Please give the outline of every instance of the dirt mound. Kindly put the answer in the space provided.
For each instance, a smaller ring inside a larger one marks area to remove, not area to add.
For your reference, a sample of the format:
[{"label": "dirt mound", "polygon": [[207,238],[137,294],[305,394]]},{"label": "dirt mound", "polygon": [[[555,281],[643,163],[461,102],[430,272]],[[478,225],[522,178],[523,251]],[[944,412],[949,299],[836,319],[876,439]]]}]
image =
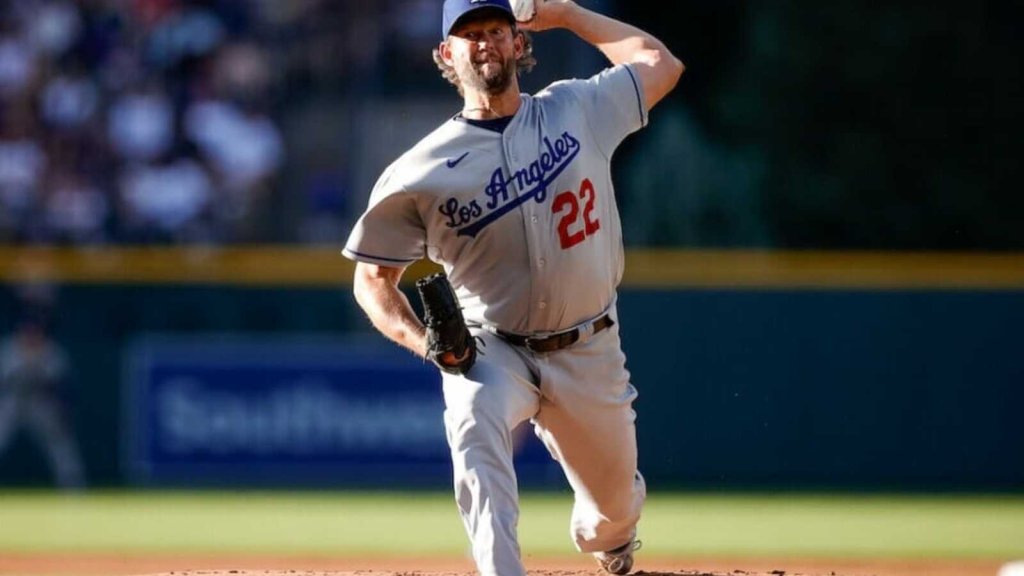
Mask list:
[{"label": "dirt mound", "polygon": [[[37,553],[0,552],[0,575],[39,576],[403,576],[476,576],[471,559],[467,556],[449,557],[382,557],[279,556],[255,554],[203,554],[157,553],[146,554],[41,552]],[[990,559],[949,559],[793,558],[703,557],[661,558],[638,557],[638,570],[632,576],[995,576],[1002,562]],[[567,555],[563,557],[539,557],[528,555],[523,559],[530,576],[597,576],[601,574],[591,558],[581,555]]]},{"label": "dirt mound", "polygon": [[[222,570],[216,571],[196,570],[194,571],[178,571],[144,576],[476,576],[476,572],[394,572],[374,571],[334,572],[286,570],[271,571],[267,570]],[[768,572],[750,572],[739,570],[728,572],[708,572],[692,571],[670,572],[652,572],[642,571],[634,572],[632,576],[842,576],[833,572],[827,575],[813,575],[779,570]],[[529,571],[529,576],[594,576],[603,573],[595,569],[591,571],[575,570],[537,570]]]}]

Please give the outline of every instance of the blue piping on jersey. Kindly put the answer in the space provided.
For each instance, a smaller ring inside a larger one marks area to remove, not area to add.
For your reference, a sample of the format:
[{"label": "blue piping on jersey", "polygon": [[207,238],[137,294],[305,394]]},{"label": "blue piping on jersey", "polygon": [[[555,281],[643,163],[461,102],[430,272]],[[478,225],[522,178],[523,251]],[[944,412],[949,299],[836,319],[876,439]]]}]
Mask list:
[{"label": "blue piping on jersey", "polygon": [[644,112],[643,107],[642,96],[638,84],[637,80],[630,66],[625,66],[625,68],[629,74],[634,86],[635,92],[636,90],[638,104],[640,115],[641,124],[645,124],[644,119]]},{"label": "blue piping on jersey", "polygon": [[577,147],[572,152],[558,167],[549,174],[545,175],[538,185],[532,189],[519,195],[513,200],[484,216],[477,221],[459,230],[456,236],[469,236],[473,238],[484,228],[517,207],[539,195],[540,191],[546,191],[546,189],[554,180],[571,162],[578,154],[582,147]]},{"label": "blue piping on jersey", "polygon": [[399,263],[411,263],[416,261],[416,259],[397,259],[384,257],[368,254],[358,252],[345,248],[344,251],[356,256],[363,258],[385,261]]}]

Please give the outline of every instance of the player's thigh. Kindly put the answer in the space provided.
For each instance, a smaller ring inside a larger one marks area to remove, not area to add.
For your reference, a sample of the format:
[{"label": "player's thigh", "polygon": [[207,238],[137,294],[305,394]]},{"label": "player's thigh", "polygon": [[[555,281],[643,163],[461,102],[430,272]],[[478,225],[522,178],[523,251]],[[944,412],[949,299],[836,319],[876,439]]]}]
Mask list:
[{"label": "player's thigh", "polygon": [[539,393],[534,372],[524,355],[505,342],[488,333],[481,333],[478,358],[475,364],[467,374],[462,376],[443,373],[443,387],[446,410],[445,415],[446,425],[453,427],[465,426],[469,423],[499,425],[510,430],[521,422],[535,416],[539,406]]},{"label": "player's thigh", "polygon": [[563,468],[571,484],[576,488],[584,487],[599,500],[614,496],[634,483],[637,465],[635,414],[632,406],[637,394],[629,379],[617,332],[614,327],[606,333],[599,333],[582,347],[560,358],[552,358],[543,371],[545,400],[535,421],[537,434]]}]

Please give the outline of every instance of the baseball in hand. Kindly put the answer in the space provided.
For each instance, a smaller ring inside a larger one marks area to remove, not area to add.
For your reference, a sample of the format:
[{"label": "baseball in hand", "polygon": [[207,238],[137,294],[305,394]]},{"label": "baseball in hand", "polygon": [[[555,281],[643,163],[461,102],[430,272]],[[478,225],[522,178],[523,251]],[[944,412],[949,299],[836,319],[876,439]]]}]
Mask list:
[{"label": "baseball in hand", "polygon": [[535,5],[534,0],[510,0],[510,5],[517,21],[522,22],[527,22],[533,19],[535,15]]}]

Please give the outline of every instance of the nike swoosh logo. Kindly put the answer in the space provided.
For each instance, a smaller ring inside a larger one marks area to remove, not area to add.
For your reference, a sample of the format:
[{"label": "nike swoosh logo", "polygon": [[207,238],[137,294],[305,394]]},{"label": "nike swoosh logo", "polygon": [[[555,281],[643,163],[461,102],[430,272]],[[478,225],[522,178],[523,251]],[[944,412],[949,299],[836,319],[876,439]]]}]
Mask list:
[{"label": "nike swoosh logo", "polygon": [[453,159],[447,159],[447,168],[454,168],[470,153],[467,151],[462,155],[457,158]]}]

